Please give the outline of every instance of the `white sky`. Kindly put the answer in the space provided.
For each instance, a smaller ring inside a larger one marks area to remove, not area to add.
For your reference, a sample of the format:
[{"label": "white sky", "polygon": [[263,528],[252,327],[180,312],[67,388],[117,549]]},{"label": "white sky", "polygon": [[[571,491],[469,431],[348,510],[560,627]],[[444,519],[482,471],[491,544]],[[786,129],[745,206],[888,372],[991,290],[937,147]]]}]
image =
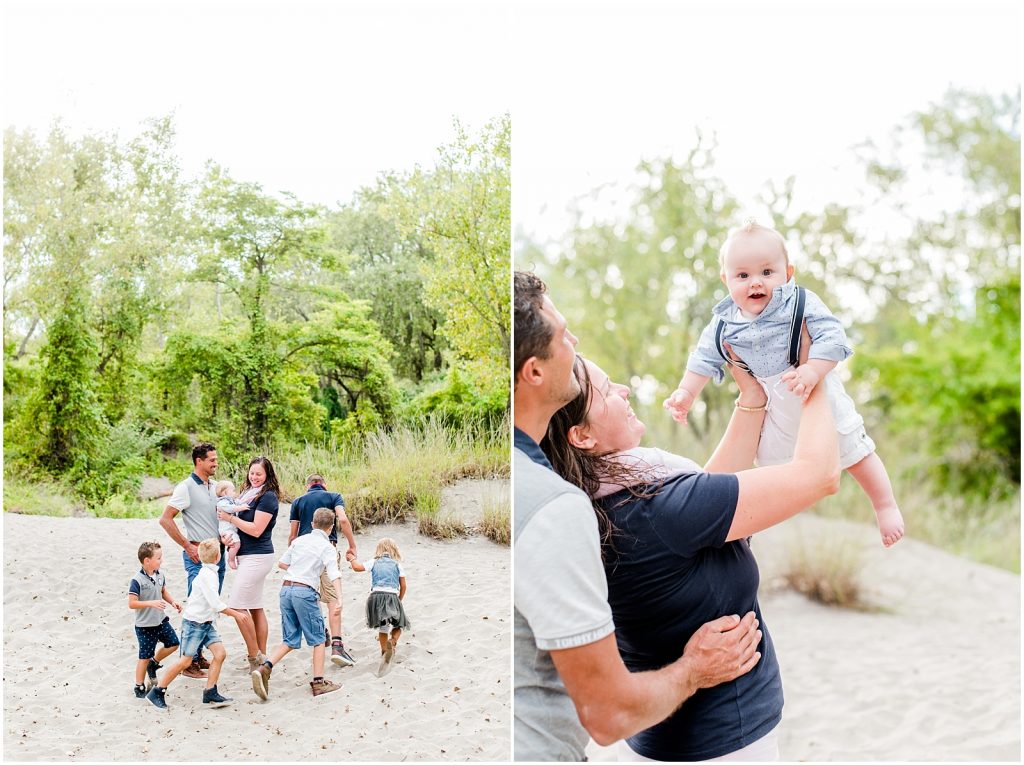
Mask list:
[{"label": "white sky", "polygon": [[58,115],[74,130],[112,130],[134,136],[144,119],[174,112],[184,170],[192,175],[211,157],[227,167],[237,179],[260,181],[268,191],[290,190],[303,199],[332,205],[385,170],[432,164],[437,146],[451,139],[454,115],[473,128],[509,109],[513,116],[513,220],[529,235],[558,236],[567,225],[566,204],[606,182],[628,182],[639,159],[687,152],[698,126],[718,133],[717,170],[747,205],[767,179],[798,178],[798,202],[808,207],[847,195],[861,177],[849,147],[871,136],[881,141],[898,119],[940,97],[949,84],[1009,91],[1020,83],[1021,15],[1018,2],[894,0],[890,2],[565,2],[529,0],[446,2],[215,2],[6,0],[3,5],[3,124],[45,130]]},{"label": "white sky", "polygon": [[291,191],[307,202],[348,201],[355,188],[372,183],[380,171],[433,165],[437,147],[453,139],[452,117],[474,129],[510,109],[510,16],[507,4],[475,2],[185,2],[158,0],[119,2],[5,0],[3,7],[3,125],[44,130],[59,116],[74,132],[115,130],[126,137],[139,133],[143,120],[173,112],[178,132],[177,148],[187,174],[198,173],[207,158],[226,166],[236,179],[260,182],[268,192]]},{"label": "white sky", "polygon": [[[949,85],[1009,92],[1019,87],[1021,66],[1021,4],[983,0],[968,2],[691,2],[581,4],[522,3],[516,12],[517,48],[513,110],[513,215],[517,228],[538,240],[561,235],[569,223],[565,205],[607,182],[629,182],[640,159],[671,155],[683,158],[694,143],[696,126],[717,134],[716,169],[750,213],[758,212],[753,199],[766,180],[797,175],[797,207],[818,210],[825,201],[848,201],[864,175],[849,148],[870,137],[883,144],[891,127],[908,114],[940,98]],[[599,209],[603,215],[621,212],[622,204]]]}]

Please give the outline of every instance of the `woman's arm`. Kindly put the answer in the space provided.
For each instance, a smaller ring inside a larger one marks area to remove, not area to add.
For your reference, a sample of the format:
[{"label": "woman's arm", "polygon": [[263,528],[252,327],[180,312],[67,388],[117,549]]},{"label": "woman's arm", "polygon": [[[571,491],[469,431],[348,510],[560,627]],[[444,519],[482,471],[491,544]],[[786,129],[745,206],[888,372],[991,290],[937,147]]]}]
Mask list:
[{"label": "woman's arm", "polygon": [[730,364],[728,368],[740,390],[737,405],[731,417],[726,431],[711,457],[704,467],[706,472],[733,473],[751,468],[756,454],[766,411],[767,397],[762,387],[749,373]]},{"label": "woman's arm", "polygon": [[[723,472],[734,473],[751,467],[757,451],[767,403],[767,395],[762,387],[751,374],[730,363],[727,367],[739,389],[736,407],[731,417],[725,433],[705,467],[705,472]],[[726,344],[726,352],[736,361],[731,348]],[[802,329],[804,338],[808,338],[806,326]]]},{"label": "woman's arm", "polygon": [[[273,518],[278,506],[278,500],[274,492],[270,491],[261,496],[254,509],[253,521],[246,521],[235,515],[218,510],[218,519],[229,522],[241,531],[252,537],[259,537]],[[261,509],[264,505],[270,508],[269,511]]]},{"label": "woman's arm", "polygon": [[727,542],[743,538],[784,521],[828,495],[838,491],[840,475],[837,432],[824,386],[818,386],[812,393],[802,412],[793,461],[789,464],[759,468],[738,473],[739,493],[735,514],[727,536]]},{"label": "woman's arm", "polygon": [[253,521],[244,521],[236,515],[227,514],[220,520],[227,520],[234,525],[241,531],[253,537],[259,537],[266,528],[273,517],[271,513],[257,510],[254,515]]}]

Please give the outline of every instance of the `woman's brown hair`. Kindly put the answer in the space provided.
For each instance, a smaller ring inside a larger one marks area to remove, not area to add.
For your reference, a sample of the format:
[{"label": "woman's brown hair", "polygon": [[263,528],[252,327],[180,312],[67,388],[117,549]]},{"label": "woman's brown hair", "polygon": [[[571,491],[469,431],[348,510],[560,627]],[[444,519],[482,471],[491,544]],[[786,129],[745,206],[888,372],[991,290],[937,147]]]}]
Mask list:
[{"label": "woman's brown hair", "polygon": [[607,509],[595,499],[602,483],[611,483],[624,487],[628,494],[615,507],[633,498],[650,498],[658,493],[657,488],[650,490],[651,478],[649,471],[622,462],[609,455],[598,455],[583,451],[571,443],[569,436],[570,428],[587,424],[587,415],[592,399],[590,376],[582,357],[577,354],[573,370],[580,384],[580,393],[552,416],[545,436],[540,445],[555,471],[563,478],[583,490],[591,500],[598,523],[603,557],[606,562],[615,554],[612,541],[615,531]]},{"label": "woman's brown hair", "polygon": [[276,473],[270,460],[263,456],[257,456],[252,459],[246,469],[245,479],[240,494],[251,488],[249,477],[249,470],[254,465],[259,464],[263,467],[266,476],[265,481],[261,488],[259,493],[255,499],[250,502],[250,507],[255,507],[259,501],[268,491],[273,492],[280,500],[280,489]]}]

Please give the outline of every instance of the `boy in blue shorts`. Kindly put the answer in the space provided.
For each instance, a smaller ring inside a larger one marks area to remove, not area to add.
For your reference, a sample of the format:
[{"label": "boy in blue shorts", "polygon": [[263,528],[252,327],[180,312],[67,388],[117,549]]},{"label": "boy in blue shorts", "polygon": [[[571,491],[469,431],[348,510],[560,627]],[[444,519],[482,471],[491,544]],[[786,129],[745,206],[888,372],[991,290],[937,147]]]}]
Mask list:
[{"label": "boy in blue shorts", "polygon": [[[134,691],[137,698],[145,698],[150,688],[156,681],[156,670],[162,666],[158,663],[175,651],[180,643],[168,616],[163,613],[168,603],[180,613],[183,606],[167,592],[165,576],[159,570],[162,564],[162,550],[159,542],[145,542],[139,548],[138,557],[142,567],[129,583],[128,607],[135,611],[135,631],[139,646],[139,657],[136,670]],[[162,643],[163,647],[157,652],[156,643]]]},{"label": "boy in blue shorts", "polygon": [[219,613],[235,617],[237,622],[243,614],[227,607],[220,599],[218,593],[218,564],[220,560],[220,541],[212,538],[201,541],[198,547],[198,556],[203,566],[193,582],[191,594],[182,614],[181,641],[181,654],[178,661],[171,665],[145,697],[159,708],[168,709],[165,699],[166,689],[177,676],[192,664],[193,658],[200,649],[208,646],[213,656],[207,676],[207,686],[203,693],[202,704],[207,707],[221,707],[233,700],[218,693],[217,680],[226,655],[222,640],[216,630],[215,621]]},{"label": "boy in blue shorts", "polygon": [[270,672],[289,652],[301,648],[302,637],[313,649],[313,679],[310,685],[314,697],[340,689],[340,685],[323,678],[326,639],[324,619],[319,606],[319,588],[321,576],[325,570],[334,588],[337,600],[341,601],[340,571],[336,551],[327,534],[334,528],[335,516],[333,508],[317,509],[312,518],[313,531],[294,540],[278,564],[280,568],[287,571],[290,578],[283,582],[280,597],[283,643],[273,650],[270,657],[257,669],[252,672],[253,689],[261,699],[268,699]]}]

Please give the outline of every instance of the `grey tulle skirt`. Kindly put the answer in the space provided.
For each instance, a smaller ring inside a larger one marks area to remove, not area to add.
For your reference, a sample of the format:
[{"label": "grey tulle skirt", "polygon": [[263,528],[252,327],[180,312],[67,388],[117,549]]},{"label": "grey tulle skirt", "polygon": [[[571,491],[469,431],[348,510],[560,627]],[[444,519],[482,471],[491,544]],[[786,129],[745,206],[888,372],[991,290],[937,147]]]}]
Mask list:
[{"label": "grey tulle skirt", "polygon": [[371,592],[366,602],[366,616],[367,626],[372,629],[378,629],[389,624],[392,629],[403,629],[408,628],[410,624],[406,616],[401,599],[395,593],[381,592]]}]

